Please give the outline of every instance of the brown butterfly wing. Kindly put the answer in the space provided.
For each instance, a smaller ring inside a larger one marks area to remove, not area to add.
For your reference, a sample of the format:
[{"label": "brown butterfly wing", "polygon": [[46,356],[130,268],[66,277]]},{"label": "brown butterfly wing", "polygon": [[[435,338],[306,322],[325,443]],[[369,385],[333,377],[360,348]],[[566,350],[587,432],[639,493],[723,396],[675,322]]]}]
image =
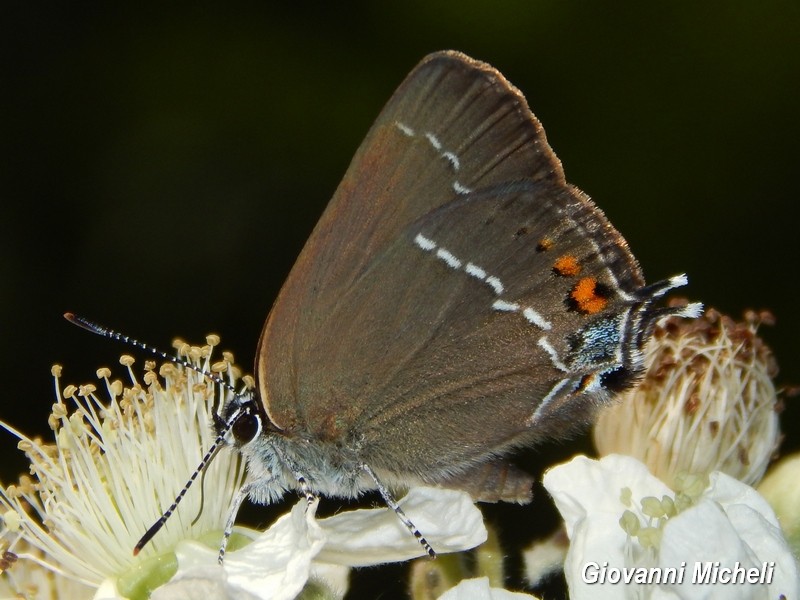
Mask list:
[{"label": "brown butterfly wing", "polygon": [[[436,482],[516,446],[553,434],[574,423],[573,411],[562,410],[579,384],[598,368],[570,361],[576,344],[562,332],[575,332],[608,314],[624,313],[623,296],[643,284],[638,266],[619,235],[585,196],[565,184],[559,163],[521,95],[495,69],[456,53],[439,53],[426,58],[405,80],[376,121],[293,269],[270,314],[260,342],[256,369],[262,401],[274,424],[290,433],[358,448],[362,459],[381,473],[413,473]],[[556,272],[556,259],[571,256],[586,278],[623,294],[607,294],[604,307],[577,304],[573,297],[579,276]],[[547,331],[524,315],[528,307],[551,326]],[[548,399],[548,419],[536,419],[536,409]],[[587,407],[600,396],[582,394]]]}]

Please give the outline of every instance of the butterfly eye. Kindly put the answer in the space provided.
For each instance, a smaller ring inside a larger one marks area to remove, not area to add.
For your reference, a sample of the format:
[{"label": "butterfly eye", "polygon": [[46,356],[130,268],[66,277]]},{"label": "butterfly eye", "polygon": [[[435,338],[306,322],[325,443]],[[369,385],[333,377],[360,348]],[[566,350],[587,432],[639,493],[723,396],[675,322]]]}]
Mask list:
[{"label": "butterfly eye", "polygon": [[261,429],[261,422],[259,416],[253,413],[248,410],[240,415],[233,424],[232,429],[233,436],[238,444],[246,444],[253,440],[259,433]]}]

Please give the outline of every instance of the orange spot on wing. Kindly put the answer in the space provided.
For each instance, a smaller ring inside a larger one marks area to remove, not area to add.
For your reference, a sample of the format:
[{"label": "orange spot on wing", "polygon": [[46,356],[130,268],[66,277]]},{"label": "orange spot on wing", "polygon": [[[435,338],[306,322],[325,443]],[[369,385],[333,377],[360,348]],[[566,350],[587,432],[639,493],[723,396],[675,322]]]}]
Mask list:
[{"label": "orange spot on wing", "polygon": [[582,312],[589,314],[595,314],[603,310],[609,301],[598,293],[596,279],[592,277],[587,277],[578,281],[571,292],[570,296],[577,304],[578,309]]},{"label": "orange spot on wing", "polygon": [[553,268],[556,273],[563,276],[574,276],[580,273],[581,267],[577,259],[574,255],[565,255],[558,258],[555,262]]},{"label": "orange spot on wing", "polygon": [[543,238],[537,245],[537,251],[541,252],[549,250],[553,245],[553,241],[549,238]]}]

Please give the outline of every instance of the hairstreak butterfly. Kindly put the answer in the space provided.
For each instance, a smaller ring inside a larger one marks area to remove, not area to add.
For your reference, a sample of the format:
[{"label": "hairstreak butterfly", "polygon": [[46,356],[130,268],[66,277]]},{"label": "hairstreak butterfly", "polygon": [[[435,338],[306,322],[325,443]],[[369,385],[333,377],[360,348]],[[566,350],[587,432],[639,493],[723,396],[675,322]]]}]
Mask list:
[{"label": "hairstreak butterfly", "polygon": [[[343,180],[300,255],[269,314],[260,339],[255,366],[256,390],[235,395],[217,414],[218,439],[236,446],[247,462],[250,477],[239,495],[237,506],[248,497],[259,504],[274,501],[291,488],[313,495],[351,497],[377,489],[430,553],[434,552],[396,505],[390,490],[425,483],[469,491],[476,500],[528,502],[533,479],[507,460],[513,449],[560,437],[591,421],[594,409],[637,381],[643,370],[642,350],[657,320],[668,315],[697,316],[701,305],[657,309],[653,304],[667,292],[686,283],[683,274],[648,286],[626,242],[585,194],[566,182],[561,166],[521,93],[492,67],[453,51],[430,54],[414,69],[390,99],[357,152]],[[71,315],[71,320],[112,337],[122,337]],[[141,541],[139,548],[159,529],[159,521]]]}]

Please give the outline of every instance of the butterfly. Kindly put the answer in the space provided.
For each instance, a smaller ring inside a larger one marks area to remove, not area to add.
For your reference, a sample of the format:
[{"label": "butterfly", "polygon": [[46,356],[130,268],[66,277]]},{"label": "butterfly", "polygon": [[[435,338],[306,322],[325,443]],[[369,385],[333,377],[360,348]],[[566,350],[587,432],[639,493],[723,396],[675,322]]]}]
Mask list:
[{"label": "butterfly", "polygon": [[[586,194],[566,182],[563,169],[522,94],[491,66],[452,50],[426,56],[397,89],[371,128],[278,295],[261,334],[255,365],[256,389],[231,396],[215,416],[219,442],[234,445],[246,461],[249,477],[236,500],[233,514],[247,497],[257,503],[275,502],[288,490],[300,490],[310,499],[318,495],[351,498],[376,489],[432,556],[435,551],[398,507],[392,490],[427,484],[468,491],[476,501],[530,502],[533,478],[508,459],[515,449],[563,437],[592,422],[596,409],[636,383],[644,371],[643,350],[657,320],[670,315],[697,317],[701,304],[662,308],[654,306],[668,292],[687,283],[684,274],[648,286],[625,240]],[[143,546],[161,526],[157,522],[136,548]]]}]

